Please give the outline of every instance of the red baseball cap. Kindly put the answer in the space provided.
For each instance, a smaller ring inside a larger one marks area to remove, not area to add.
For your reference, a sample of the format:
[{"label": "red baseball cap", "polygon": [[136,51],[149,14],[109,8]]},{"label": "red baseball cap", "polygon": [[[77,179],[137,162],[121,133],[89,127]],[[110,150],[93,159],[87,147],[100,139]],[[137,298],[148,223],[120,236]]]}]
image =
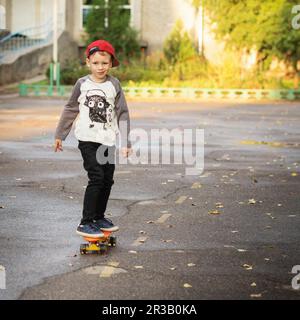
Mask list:
[{"label": "red baseball cap", "polygon": [[86,49],[86,57],[88,58],[94,53],[98,51],[104,51],[109,53],[112,57],[112,67],[115,67],[119,65],[119,61],[117,59],[115,55],[115,50],[113,46],[107,41],[103,40],[96,40],[88,45]]}]

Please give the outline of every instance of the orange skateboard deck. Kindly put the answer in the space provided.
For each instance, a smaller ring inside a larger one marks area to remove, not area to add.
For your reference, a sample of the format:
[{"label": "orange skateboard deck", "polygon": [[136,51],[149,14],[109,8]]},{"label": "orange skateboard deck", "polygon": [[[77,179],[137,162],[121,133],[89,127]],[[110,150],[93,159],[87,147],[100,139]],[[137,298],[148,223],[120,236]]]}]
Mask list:
[{"label": "orange skateboard deck", "polygon": [[81,244],[80,247],[80,253],[82,254],[95,253],[100,254],[107,253],[110,246],[115,248],[116,244],[116,237],[112,235],[112,231],[103,231],[104,235],[103,237],[95,238],[87,237],[83,237],[87,242],[88,243]]}]

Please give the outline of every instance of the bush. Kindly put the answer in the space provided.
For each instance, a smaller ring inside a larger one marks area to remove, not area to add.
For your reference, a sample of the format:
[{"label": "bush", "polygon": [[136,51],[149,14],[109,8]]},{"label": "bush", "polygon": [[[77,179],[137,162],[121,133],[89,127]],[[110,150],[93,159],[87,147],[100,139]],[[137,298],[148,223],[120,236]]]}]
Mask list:
[{"label": "bush", "polygon": [[196,51],[190,38],[187,32],[184,30],[182,21],[178,20],[175,25],[175,26],[170,34],[167,38],[164,43],[163,51],[167,61],[171,66],[175,66],[178,63],[184,63],[188,60],[192,58],[196,55]]},{"label": "bush", "polygon": [[162,82],[164,78],[168,76],[168,71],[160,68],[153,65],[152,66],[147,64],[145,66],[142,61],[138,60],[133,60],[130,64],[126,65],[122,64],[117,68],[112,69],[111,72],[112,75],[117,77],[120,81],[125,82],[135,82],[150,81],[154,83]]},{"label": "bush", "polygon": [[[212,64],[200,56],[196,55],[190,58],[184,63],[178,63],[173,67],[163,58],[162,53],[157,52],[147,57],[145,61],[138,59],[132,59],[128,65],[121,62],[119,67],[110,69],[110,74],[116,77],[121,81],[123,86],[140,87],[181,87],[204,88],[221,88],[225,89],[236,88],[244,88],[255,89],[264,88],[268,89],[275,88],[293,88],[293,81],[285,78],[276,76],[276,74],[271,75],[253,68],[248,71],[244,70],[239,55],[235,52],[224,52],[221,64]],[[67,65],[61,72],[61,84],[68,85],[74,85],[77,79],[88,74],[89,70],[85,65],[81,65],[78,61],[68,61]]]},{"label": "bush", "polygon": [[[136,60],[129,64],[125,65],[121,63],[119,67],[110,69],[110,75],[117,77],[124,85],[129,82],[134,83],[146,82],[157,83],[162,83],[163,81],[169,74],[167,70],[156,68],[145,68],[143,62]],[[81,65],[78,61],[68,61],[65,67],[61,71],[61,84],[66,85],[74,85],[77,79],[86,75],[89,74],[89,70],[85,65]],[[49,79],[49,72],[47,72],[47,76]]]},{"label": "bush", "polygon": [[88,69],[85,65],[81,65],[78,61],[74,60],[73,61],[69,61],[67,62],[65,67],[61,71],[61,84],[68,85],[74,85],[78,79],[79,78],[84,76],[88,74],[89,73]]}]

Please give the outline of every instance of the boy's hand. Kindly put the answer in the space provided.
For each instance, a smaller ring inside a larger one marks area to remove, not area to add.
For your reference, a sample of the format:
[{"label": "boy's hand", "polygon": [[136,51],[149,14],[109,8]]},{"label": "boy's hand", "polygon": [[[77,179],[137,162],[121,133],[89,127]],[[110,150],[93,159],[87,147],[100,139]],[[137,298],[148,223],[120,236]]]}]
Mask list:
[{"label": "boy's hand", "polygon": [[125,158],[129,157],[132,153],[132,148],[128,148],[124,147],[121,149],[123,157]]},{"label": "boy's hand", "polygon": [[60,139],[55,139],[54,147],[54,151],[56,152],[59,151],[63,151],[62,144],[62,140]]}]

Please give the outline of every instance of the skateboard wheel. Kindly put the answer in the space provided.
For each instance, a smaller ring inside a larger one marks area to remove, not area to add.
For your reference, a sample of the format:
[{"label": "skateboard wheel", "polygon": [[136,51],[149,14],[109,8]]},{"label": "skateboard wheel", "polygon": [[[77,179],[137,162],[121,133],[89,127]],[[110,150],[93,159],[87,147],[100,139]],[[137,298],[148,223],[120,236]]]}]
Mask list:
[{"label": "skateboard wheel", "polygon": [[86,250],[87,245],[85,244],[81,244],[80,247],[80,253],[82,254],[86,254],[87,253]]},{"label": "skateboard wheel", "polygon": [[100,252],[104,254],[106,254],[108,251],[108,245],[104,244],[100,244]]},{"label": "skateboard wheel", "polygon": [[113,237],[113,235],[110,239],[109,244],[110,246],[115,247],[116,245],[116,237]]}]

